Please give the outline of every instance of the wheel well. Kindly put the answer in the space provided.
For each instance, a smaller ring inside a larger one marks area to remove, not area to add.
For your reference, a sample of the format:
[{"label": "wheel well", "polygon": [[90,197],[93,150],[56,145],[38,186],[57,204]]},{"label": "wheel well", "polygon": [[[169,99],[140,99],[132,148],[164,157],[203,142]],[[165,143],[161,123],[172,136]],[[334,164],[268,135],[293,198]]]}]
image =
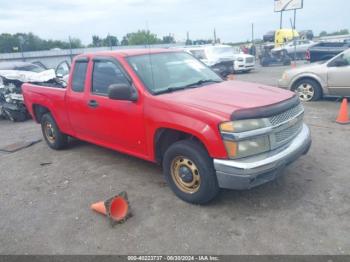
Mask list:
[{"label": "wheel well", "polygon": [[297,84],[303,80],[310,80],[314,81],[319,85],[321,93],[323,94],[323,90],[321,85],[319,81],[318,80],[314,78],[309,76],[304,76],[306,77],[302,77],[294,81],[292,85],[292,91],[294,91],[294,90],[297,86]]},{"label": "wheel well", "polygon": [[43,115],[50,112],[49,109],[43,106],[39,105],[33,105],[33,110],[36,121],[39,123],[41,122],[41,119]]},{"label": "wheel well", "polygon": [[155,152],[155,158],[158,164],[161,164],[163,156],[166,151],[170,146],[176,142],[183,140],[189,139],[197,141],[206,149],[202,142],[195,136],[189,133],[183,132],[178,130],[165,128],[162,128],[156,131],[154,142]]}]

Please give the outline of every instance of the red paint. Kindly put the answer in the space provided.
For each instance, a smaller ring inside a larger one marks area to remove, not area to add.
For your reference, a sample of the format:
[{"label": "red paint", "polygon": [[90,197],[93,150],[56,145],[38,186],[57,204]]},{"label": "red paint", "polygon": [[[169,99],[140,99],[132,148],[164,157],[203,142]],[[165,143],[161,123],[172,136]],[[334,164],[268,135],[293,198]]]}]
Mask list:
[{"label": "red paint", "polygon": [[[293,93],[280,89],[258,84],[235,81],[230,81],[156,96],[150,95],[137,76],[127,63],[125,57],[134,55],[164,52],[173,52],[177,50],[151,49],[138,49],[136,50],[124,50],[116,52],[104,52],[93,54],[86,54],[81,56],[92,58],[97,55],[99,56],[112,57],[118,60],[131,77],[138,92],[139,99],[135,102],[110,100],[109,98],[95,95],[90,92],[92,68],[92,59],[89,62],[84,93],[72,93],[70,84],[64,89],[45,87],[28,84],[22,86],[26,106],[33,117],[33,105],[40,105],[49,109],[56,121],[61,131],[74,137],[151,161],[155,161],[155,155],[154,140],[157,130],[161,128],[169,128],[189,133],[198,138],[206,147],[211,157],[225,159],[227,155],[217,126],[224,121],[229,121],[232,113],[238,109],[259,107],[277,103],[292,97]],[[86,105],[91,98],[99,102],[100,107],[93,109]]]}]

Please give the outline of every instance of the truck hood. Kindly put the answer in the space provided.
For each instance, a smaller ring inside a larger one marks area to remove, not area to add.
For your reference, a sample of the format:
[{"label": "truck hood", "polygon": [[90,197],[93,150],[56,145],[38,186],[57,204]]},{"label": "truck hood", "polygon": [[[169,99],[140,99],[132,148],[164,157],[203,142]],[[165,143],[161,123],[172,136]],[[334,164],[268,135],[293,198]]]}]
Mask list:
[{"label": "truck hood", "polygon": [[226,81],[221,83],[209,85],[197,88],[184,90],[162,95],[158,98],[174,105],[174,108],[179,107],[184,107],[196,109],[205,113],[213,115],[214,114],[218,117],[228,120],[234,112],[238,110],[256,108],[273,105],[293,97],[295,94],[289,91],[269,86],[252,83],[237,81]]},{"label": "truck hood", "polygon": [[239,54],[235,54],[233,55],[234,59],[240,58],[244,58],[242,59],[253,57],[254,59],[254,56],[247,54],[241,53],[237,53]]}]

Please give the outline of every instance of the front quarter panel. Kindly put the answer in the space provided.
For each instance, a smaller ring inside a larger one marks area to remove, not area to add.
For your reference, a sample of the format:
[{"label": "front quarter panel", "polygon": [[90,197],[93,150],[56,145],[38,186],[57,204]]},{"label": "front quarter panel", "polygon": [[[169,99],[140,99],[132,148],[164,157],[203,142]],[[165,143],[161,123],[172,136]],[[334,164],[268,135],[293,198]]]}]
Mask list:
[{"label": "front quarter panel", "polygon": [[324,94],[328,94],[327,81],[327,72],[326,68],[321,68],[317,70],[317,72],[308,71],[299,73],[293,76],[291,76],[291,80],[289,85],[289,89],[292,89],[293,85],[298,81],[301,79],[306,78],[310,78],[315,80],[321,85]]},{"label": "front quarter panel", "polygon": [[192,135],[201,141],[206,148],[210,156],[214,158],[224,159],[228,157],[220,134],[218,128],[218,124],[220,120],[208,116],[208,118],[204,119],[202,114],[191,108],[171,108],[171,105],[164,106],[153,101],[146,105],[145,106],[145,117],[147,129],[148,146],[150,156],[155,156],[154,147],[154,139],[157,131],[164,128],[171,129],[187,133]]}]

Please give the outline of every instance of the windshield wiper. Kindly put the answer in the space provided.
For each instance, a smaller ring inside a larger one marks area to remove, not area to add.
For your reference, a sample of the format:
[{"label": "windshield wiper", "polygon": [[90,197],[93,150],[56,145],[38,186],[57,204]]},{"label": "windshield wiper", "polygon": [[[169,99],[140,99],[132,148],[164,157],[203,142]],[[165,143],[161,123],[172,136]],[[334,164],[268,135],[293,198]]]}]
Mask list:
[{"label": "windshield wiper", "polygon": [[155,94],[158,94],[156,95],[160,94],[169,93],[180,90],[184,90],[186,88],[184,87],[170,87],[163,89],[155,92]]},{"label": "windshield wiper", "polygon": [[219,83],[223,81],[208,79],[206,80],[200,80],[196,82],[184,86],[178,87],[169,87],[155,92],[156,95],[161,94],[168,93],[176,91],[183,90],[189,88],[193,88],[198,87],[204,84],[209,83]]},{"label": "windshield wiper", "polygon": [[223,81],[218,80],[208,79],[206,80],[200,80],[196,82],[189,84],[183,87],[185,88],[189,88],[198,87],[204,84],[209,83],[219,83]]}]

